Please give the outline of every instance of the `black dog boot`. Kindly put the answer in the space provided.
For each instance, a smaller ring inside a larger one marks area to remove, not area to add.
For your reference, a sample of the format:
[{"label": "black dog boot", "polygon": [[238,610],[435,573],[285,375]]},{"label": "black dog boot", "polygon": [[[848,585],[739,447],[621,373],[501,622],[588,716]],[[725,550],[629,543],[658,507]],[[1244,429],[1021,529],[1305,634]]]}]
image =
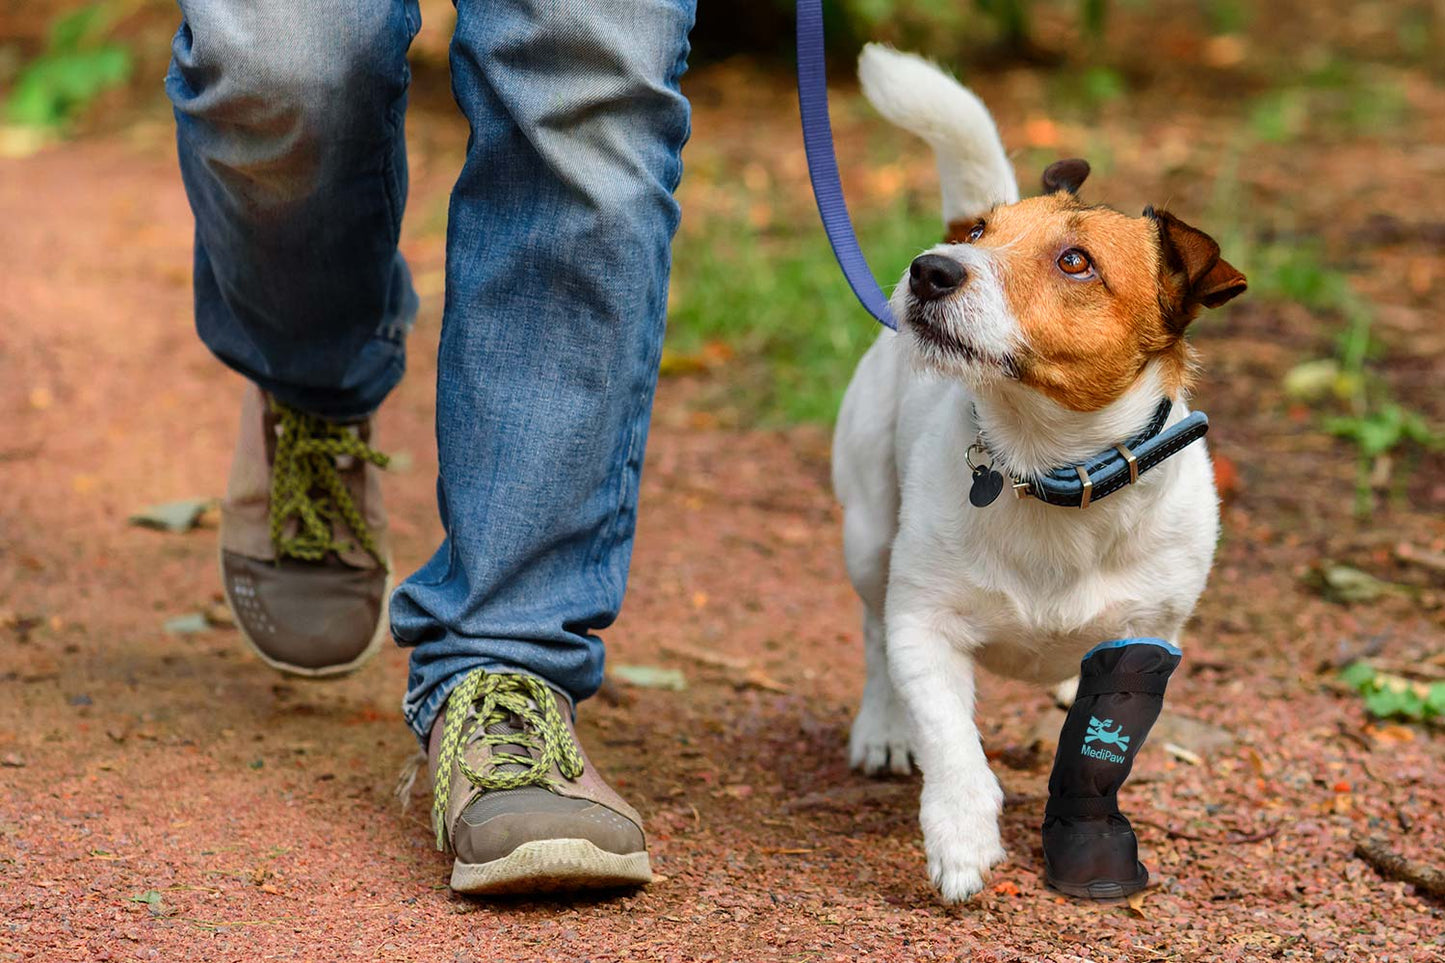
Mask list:
[{"label": "black dog boot", "polygon": [[1181,650],[1159,639],[1126,639],[1102,643],[1082,659],[1078,692],[1064,723],[1049,784],[1049,798],[1042,830],[1047,884],[1066,895],[1097,899],[1117,899],[1141,890],[1148,882],[1148,872],[1137,857],[1137,840],[1128,819],[1118,811],[1116,793],[1128,777],[1136,755],[1161,710],[1168,679],[1180,660]]}]

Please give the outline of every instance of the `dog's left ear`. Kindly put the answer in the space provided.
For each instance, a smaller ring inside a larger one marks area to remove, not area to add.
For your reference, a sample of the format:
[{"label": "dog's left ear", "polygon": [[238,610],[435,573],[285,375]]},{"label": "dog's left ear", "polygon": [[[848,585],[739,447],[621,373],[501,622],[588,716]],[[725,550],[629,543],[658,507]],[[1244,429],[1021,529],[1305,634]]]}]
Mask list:
[{"label": "dog's left ear", "polygon": [[1071,194],[1077,194],[1091,170],[1090,165],[1082,158],[1070,158],[1054,162],[1042,174],[1042,184],[1045,194],[1051,194],[1060,191],[1066,191]]},{"label": "dog's left ear", "polygon": [[1166,211],[1156,211],[1152,206],[1145,209],[1144,216],[1152,219],[1157,226],[1160,246],[1160,301],[1165,310],[1166,320],[1175,330],[1182,330],[1195,317],[1200,307],[1217,308],[1245,291],[1247,284],[1245,276],[1221,257],[1219,244],[1207,234],[1185,223]]}]

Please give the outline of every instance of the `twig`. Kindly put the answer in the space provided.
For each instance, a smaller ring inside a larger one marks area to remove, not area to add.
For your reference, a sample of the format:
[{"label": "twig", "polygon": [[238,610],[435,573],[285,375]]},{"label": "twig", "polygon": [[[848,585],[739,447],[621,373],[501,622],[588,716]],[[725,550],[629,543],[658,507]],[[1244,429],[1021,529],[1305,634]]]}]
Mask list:
[{"label": "twig", "polygon": [[1356,840],[1354,854],[1367,862],[1382,876],[1411,884],[1418,890],[1438,898],[1445,898],[1445,872],[1437,868],[1420,864],[1407,859],[1389,848],[1384,841],[1377,839]]},{"label": "twig", "polygon": [[712,667],[741,671],[749,669],[751,665],[750,660],[707,651],[683,644],[671,642],[663,642],[659,647],[662,651]]},{"label": "twig", "polygon": [[1372,752],[1374,748],[1372,744],[1362,735],[1355,731],[1343,720],[1337,720],[1336,726],[1340,736],[1358,745],[1368,752]]},{"label": "twig", "polygon": [[1432,681],[1445,680],[1445,669],[1431,665],[1427,662],[1411,663],[1402,661],[1381,659],[1377,657],[1369,661],[1376,669],[1404,677]]},{"label": "twig", "polygon": [[1236,834],[1232,836],[1202,836],[1175,829],[1164,824],[1142,819],[1131,819],[1132,824],[1148,826],[1164,832],[1168,838],[1230,845],[1260,842],[1272,838],[1278,834],[1278,827],[1247,834]]},{"label": "twig", "polygon": [[1408,543],[1401,543],[1395,547],[1395,555],[1399,560],[1412,563],[1441,572],[1445,572],[1445,554],[1433,552],[1419,548]]}]

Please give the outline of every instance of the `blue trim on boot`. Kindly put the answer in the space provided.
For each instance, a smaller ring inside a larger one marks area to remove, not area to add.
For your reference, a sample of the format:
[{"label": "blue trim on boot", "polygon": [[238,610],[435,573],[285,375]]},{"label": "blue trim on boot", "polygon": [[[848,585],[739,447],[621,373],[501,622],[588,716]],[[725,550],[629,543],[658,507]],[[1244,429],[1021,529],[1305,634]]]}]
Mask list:
[{"label": "blue trim on boot", "polygon": [[1121,648],[1132,645],[1152,645],[1162,648],[1172,655],[1182,657],[1182,650],[1170,643],[1162,639],[1147,637],[1137,637],[1133,638],[1119,639],[1104,642],[1092,647],[1080,660],[1084,661],[1096,653],[1103,650]]}]

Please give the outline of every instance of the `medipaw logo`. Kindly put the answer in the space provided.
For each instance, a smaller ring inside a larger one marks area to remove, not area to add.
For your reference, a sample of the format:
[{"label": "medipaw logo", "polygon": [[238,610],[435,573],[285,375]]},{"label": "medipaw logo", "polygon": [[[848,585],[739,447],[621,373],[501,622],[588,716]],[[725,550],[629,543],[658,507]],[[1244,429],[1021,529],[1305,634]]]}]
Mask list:
[{"label": "medipaw logo", "polygon": [[[1114,724],[1112,719],[1101,720],[1091,716],[1081,749],[1081,754],[1116,764],[1123,764],[1130,741],[1130,737],[1124,734],[1122,725],[1109,731]],[[1113,752],[1103,746],[1113,746],[1118,748],[1119,752]],[[1090,744],[1101,743],[1102,747],[1094,747]]]}]

